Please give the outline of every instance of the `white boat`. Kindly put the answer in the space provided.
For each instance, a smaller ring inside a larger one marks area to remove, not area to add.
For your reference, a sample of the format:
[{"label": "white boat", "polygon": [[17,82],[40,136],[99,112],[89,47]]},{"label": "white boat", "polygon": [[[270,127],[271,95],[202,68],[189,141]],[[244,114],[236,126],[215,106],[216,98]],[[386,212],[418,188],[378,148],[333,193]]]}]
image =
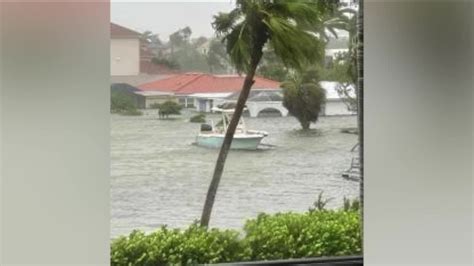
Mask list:
[{"label": "white boat", "polygon": [[[214,125],[213,121],[209,124],[202,124],[196,139],[196,144],[199,146],[211,148],[220,148],[222,145],[228,125],[234,112],[234,109],[224,109],[217,107],[211,109],[222,114],[222,118],[221,125]],[[269,134],[264,131],[248,130],[242,116],[235,131],[231,147],[231,149],[256,150],[264,137],[265,137]]]}]

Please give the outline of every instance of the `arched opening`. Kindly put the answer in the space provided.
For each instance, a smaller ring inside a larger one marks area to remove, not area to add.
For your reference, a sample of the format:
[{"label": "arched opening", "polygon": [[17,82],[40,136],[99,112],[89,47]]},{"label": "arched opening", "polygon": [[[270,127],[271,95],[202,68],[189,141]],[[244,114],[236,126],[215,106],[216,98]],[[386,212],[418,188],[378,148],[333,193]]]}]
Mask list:
[{"label": "arched opening", "polygon": [[281,117],[283,116],[282,112],[278,109],[269,107],[270,108],[265,108],[259,111],[257,115],[257,117]]}]

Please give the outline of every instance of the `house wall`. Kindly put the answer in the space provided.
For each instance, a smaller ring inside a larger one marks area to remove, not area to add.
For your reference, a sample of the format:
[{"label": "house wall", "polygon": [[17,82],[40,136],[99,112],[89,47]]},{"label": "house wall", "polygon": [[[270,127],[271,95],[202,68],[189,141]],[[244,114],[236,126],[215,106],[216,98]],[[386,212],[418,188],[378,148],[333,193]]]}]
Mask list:
[{"label": "house wall", "polygon": [[154,95],[152,96],[146,96],[145,101],[145,105],[147,109],[151,107],[151,105],[156,103],[160,104],[165,102],[168,101],[173,101],[178,103],[179,102],[177,98],[173,96],[165,95]]},{"label": "house wall", "polygon": [[197,111],[202,112],[211,112],[211,110],[213,103],[211,105],[212,100],[208,99],[200,98],[194,98],[194,106]]},{"label": "house wall", "polygon": [[111,39],[111,43],[110,50],[111,54],[110,56],[110,60],[111,76],[125,76],[138,75],[140,66],[139,39]]},{"label": "house wall", "polygon": [[347,106],[344,102],[337,100],[339,101],[330,101],[326,102],[324,111],[324,115],[328,116],[341,115],[354,115],[354,113],[348,110]]}]

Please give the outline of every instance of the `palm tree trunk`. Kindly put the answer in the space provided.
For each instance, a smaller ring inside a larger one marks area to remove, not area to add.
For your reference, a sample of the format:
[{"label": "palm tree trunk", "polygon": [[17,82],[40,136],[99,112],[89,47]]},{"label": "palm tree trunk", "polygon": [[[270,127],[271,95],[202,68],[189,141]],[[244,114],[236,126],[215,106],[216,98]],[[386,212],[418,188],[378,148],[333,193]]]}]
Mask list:
[{"label": "palm tree trunk", "polygon": [[215,199],[216,194],[223,172],[227,156],[232,143],[233,137],[247,100],[251,88],[254,82],[254,78],[257,66],[262,55],[254,57],[251,66],[247,74],[240,94],[232,117],[227,129],[226,134],[217,159],[214,172],[207,194],[201,218],[200,223],[202,227],[208,227],[211,214]]},{"label": "palm tree trunk", "polygon": [[[363,58],[364,53],[363,44],[363,0],[359,0],[359,7],[357,21],[357,72],[358,74],[357,91],[358,114],[359,144],[360,176],[360,205],[361,233],[361,237],[363,240],[364,216],[364,126],[363,121],[364,111],[363,107],[364,91],[363,89],[364,85]],[[363,251],[363,245],[362,248]]]}]

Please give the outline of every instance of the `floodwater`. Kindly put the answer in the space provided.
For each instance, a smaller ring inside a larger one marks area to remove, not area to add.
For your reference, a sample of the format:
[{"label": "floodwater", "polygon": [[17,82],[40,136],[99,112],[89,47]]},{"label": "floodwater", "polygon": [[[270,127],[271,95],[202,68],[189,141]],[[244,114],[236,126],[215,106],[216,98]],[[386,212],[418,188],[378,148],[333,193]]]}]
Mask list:
[{"label": "floodwater", "polygon": [[[332,198],[327,207],[341,207],[344,198],[356,198],[358,194],[358,183],[341,178],[341,172],[349,167],[353,154],[349,151],[357,142],[357,136],[340,132],[341,128],[356,126],[356,117],[321,117],[317,124],[311,126],[317,130],[307,133],[301,133],[297,120],[291,117],[246,118],[248,128],[267,131],[269,135],[263,142],[276,147],[255,151],[231,151],[227,159],[226,167],[217,194],[210,225],[214,227],[240,229],[246,220],[262,212],[271,213],[283,211],[305,212],[317,198],[320,192],[324,191],[324,196]],[[185,227],[199,218],[213,171],[218,150],[202,148],[192,144],[199,129],[199,124],[187,122],[188,114],[173,120],[158,120],[156,114],[150,113],[144,116],[134,117],[111,115],[111,237],[130,233],[134,229],[151,231],[164,224],[173,227]],[[218,116],[207,116],[217,122]]]}]

